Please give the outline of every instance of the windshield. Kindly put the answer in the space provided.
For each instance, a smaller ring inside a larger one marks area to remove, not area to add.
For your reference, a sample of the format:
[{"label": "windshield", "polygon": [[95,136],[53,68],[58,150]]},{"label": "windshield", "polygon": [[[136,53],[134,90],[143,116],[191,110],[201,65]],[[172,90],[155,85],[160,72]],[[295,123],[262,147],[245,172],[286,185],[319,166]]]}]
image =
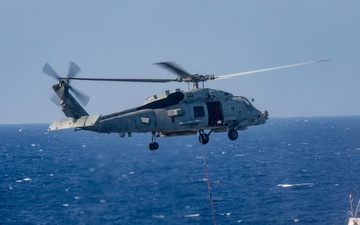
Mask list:
[{"label": "windshield", "polygon": [[243,103],[244,102],[246,109],[251,110],[254,108],[248,99],[244,98],[243,101],[244,99]]}]

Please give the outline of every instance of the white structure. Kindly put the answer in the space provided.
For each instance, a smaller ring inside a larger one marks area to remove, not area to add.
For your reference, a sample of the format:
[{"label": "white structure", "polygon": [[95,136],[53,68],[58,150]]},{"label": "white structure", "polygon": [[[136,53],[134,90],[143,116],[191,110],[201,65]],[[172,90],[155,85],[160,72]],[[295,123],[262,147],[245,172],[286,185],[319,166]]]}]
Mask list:
[{"label": "white structure", "polygon": [[349,197],[350,199],[350,211],[348,211],[349,219],[348,225],[360,225],[360,219],[358,216],[357,218],[358,209],[359,211],[360,200],[359,200],[355,211],[353,211],[353,203],[352,205],[353,199],[351,193]]}]

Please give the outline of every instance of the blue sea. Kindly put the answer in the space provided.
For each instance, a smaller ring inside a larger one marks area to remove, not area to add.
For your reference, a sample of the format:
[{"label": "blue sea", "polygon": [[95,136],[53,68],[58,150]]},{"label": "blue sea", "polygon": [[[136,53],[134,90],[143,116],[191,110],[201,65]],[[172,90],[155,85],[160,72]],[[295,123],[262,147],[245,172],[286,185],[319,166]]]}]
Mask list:
[{"label": "blue sea", "polygon": [[[129,138],[120,138],[115,134],[100,134],[83,131],[64,130],[47,132],[47,124],[25,124],[23,125],[0,125],[0,224],[202,224],[214,224],[202,154],[202,148],[197,136],[158,138],[159,151],[148,151],[148,145],[151,140],[151,134],[134,134]],[[345,117],[272,118],[264,125],[253,127],[239,133],[239,138],[235,141],[229,140],[226,133],[212,133],[208,144],[203,146],[207,165],[216,220],[216,224],[264,225],[313,224],[347,225],[350,193],[356,201],[360,198],[360,117]]]}]

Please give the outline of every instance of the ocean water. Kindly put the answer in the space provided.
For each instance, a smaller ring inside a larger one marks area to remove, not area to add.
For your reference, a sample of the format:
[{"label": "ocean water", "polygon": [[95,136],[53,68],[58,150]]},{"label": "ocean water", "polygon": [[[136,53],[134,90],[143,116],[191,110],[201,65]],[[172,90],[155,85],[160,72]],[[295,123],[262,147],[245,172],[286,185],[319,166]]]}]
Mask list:
[{"label": "ocean water", "polygon": [[[202,155],[202,149],[197,136],[166,138],[158,138],[159,151],[148,151],[151,134],[135,134],[130,138],[119,138],[116,134],[111,135],[69,130],[47,132],[47,124],[35,125],[0,125],[0,224],[214,224],[210,203]],[[210,137],[210,142],[204,148],[217,224],[263,225],[304,224],[331,224],[338,225],[347,224],[349,205],[349,194],[353,194],[356,201],[360,198],[360,117],[321,117],[317,118],[280,118],[270,119],[266,125],[254,127],[239,133],[239,138],[235,141],[230,141],[225,133],[213,133]]]}]

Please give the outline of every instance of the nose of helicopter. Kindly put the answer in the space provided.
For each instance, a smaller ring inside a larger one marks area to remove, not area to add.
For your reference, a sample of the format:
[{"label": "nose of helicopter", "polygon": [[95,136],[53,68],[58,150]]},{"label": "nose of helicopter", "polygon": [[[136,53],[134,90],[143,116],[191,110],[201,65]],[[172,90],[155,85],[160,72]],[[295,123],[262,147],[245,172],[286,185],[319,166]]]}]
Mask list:
[{"label": "nose of helicopter", "polygon": [[258,112],[259,113],[258,116],[259,119],[257,123],[256,124],[256,125],[260,125],[266,123],[266,119],[267,120],[269,115],[267,110],[263,110]]}]

